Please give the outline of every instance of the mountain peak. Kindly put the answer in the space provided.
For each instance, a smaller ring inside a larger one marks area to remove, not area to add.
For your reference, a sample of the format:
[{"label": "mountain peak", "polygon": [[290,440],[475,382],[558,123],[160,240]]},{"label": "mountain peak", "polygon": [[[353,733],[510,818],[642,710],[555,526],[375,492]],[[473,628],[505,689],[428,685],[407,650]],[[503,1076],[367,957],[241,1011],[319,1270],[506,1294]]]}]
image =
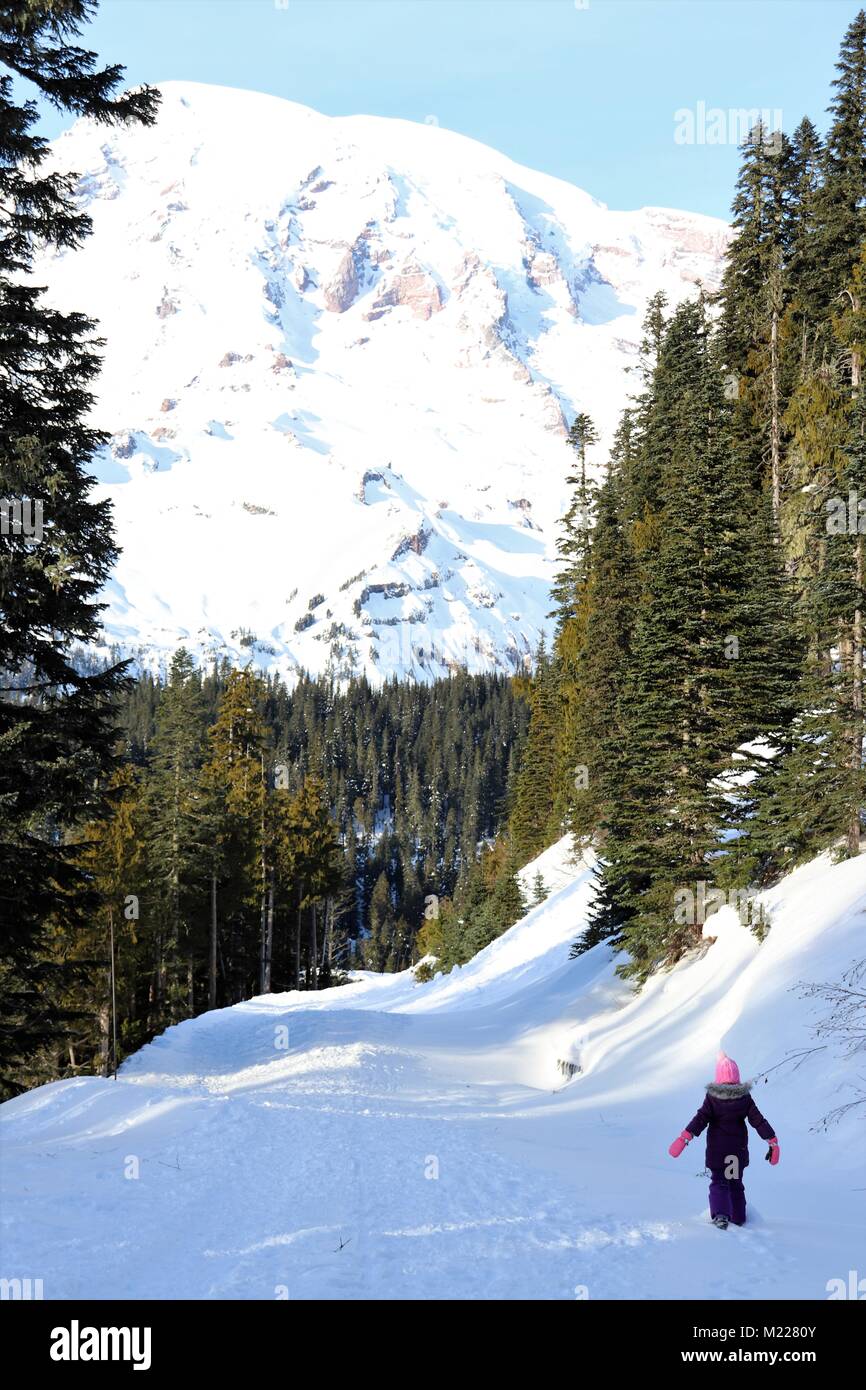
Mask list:
[{"label": "mountain peak", "polygon": [[300,669],[428,679],[456,668],[513,672],[526,666],[546,625],[557,525],[565,503],[566,422],[585,409],[608,439],[625,398],[648,297],[663,288],[672,303],[718,281],[728,230],[716,219],[667,209],[615,212],[564,181],[526,169],[474,140],[434,125],[369,116],[329,117],[279,97],[194,83],[168,82],[155,128],[111,131],[82,120],[54,144],[56,167],[77,172],[79,198],[93,219],[94,234],[77,253],[46,256],[37,273],[57,303],[96,316],[109,345],[94,419],[113,435],[98,461],[99,490],[113,499],[123,553],[107,595],[106,640],[157,663],[181,642],[203,657],[220,652],[290,674]]}]

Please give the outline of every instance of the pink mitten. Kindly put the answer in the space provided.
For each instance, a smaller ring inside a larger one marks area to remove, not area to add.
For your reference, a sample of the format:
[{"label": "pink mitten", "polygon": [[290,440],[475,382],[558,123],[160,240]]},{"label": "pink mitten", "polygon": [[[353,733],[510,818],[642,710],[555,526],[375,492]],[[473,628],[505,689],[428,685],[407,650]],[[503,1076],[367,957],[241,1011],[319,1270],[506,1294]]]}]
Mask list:
[{"label": "pink mitten", "polygon": [[684,1130],[670,1146],[668,1151],[671,1156],[675,1158],[679,1157],[687,1145],[693,1137],[688,1131]]},{"label": "pink mitten", "polygon": [[775,1137],[768,1141],[769,1147],[766,1157],[772,1166],[777,1165],[780,1159],[780,1149],[778,1141]]}]

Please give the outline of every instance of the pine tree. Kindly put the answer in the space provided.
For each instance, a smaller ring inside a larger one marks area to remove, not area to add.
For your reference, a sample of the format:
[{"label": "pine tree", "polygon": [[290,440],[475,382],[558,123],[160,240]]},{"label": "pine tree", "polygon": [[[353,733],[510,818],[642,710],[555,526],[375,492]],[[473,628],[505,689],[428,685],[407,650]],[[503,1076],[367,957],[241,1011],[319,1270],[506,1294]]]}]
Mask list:
[{"label": "pine tree", "polygon": [[580,597],[588,578],[592,531],[596,498],[596,490],[587,469],[587,450],[597,442],[597,432],[590,416],[583,412],[577,414],[569,430],[568,441],[576,456],[575,471],[567,476],[566,481],[571,490],[571,500],[562,522],[561,533],[557,543],[557,551],[561,564],[552,591],[556,604],[557,627],[560,631],[576,613],[580,604]]},{"label": "pine tree", "polygon": [[782,326],[790,297],[788,265],[790,231],[788,203],[794,171],[792,146],[780,131],[771,136],[759,121],[743,146],[743,160],[733,207],[734,237],[729,247],[721,295],[724,356],[733,406],[732,427],[735,448],[752,472],[756,485],[766,481],[771,493],[774,519],[780,519],[782,488],[782,421],[785,405]]},{"label": "pine tree", "polygon": [[549,895],[549,891],[546,885],[540,869],[533,877],[532,888],[532,899],[529,905],[533,908],[542,905]]},{"label": "pine tree", "polygon": [[229,1003],[248,996],[261,986],[262,936],[262,903],[267,887],[263,826],[266,818],[266,755],[267,733],[262,714],[264,690],[262,679],[249,670],[232,672],[219,705],[217,720],[209,731],[209,748],[201,775],[202,794],[213,826],[213,866],[217,898],[217,920],[224,966],[224,979]]},{"label": "pine tree", "polygon": [[802,366],[814,343],[815,329],[821,318],[824,296],[822,285],[823,267],[817,251],[818,206],[822,186],[824,159],[823,143],[811,120],[805,116],[791,138],[786,216],[787,221],[786,238],[791,305],[793,353]]},{"label": "pine tree", "polygon": [[461,936],[461,952],[464,960],[471,958],[526,914],[527,904],[518,876],[519,863],[514,844],[505,841],[498,843],[486,864],[486,892],[482,902],[475,912],[468,911]]},{"label": "pine tree", "polygon": [[365,953],[369,958],[370,968],[379,971],[384,970],[391,943],[395,917],[390,888],[387,876],[384,871],[379,874],[371,897],[370,910],[370,939]]},{"label": "pine tree", "polygon": [[824,149],[824,177],[817,199],[815,226],[815,256],[821,268],[824,320],[827,325],[830,311],[850,280],[865,232],[864,211],[866,204],[866,13],[861,9],[847,29],[836,66],[837,76],[833,81],[834,93],[829,109],[832,118]]},{"label": "pine tree", "polygon": [[510,828],[515,854],[520,862],[526,862],[555,840],[562,832],[558,822],[560,800],[560,704],[558,686],[558,671],[541,643],[537,653],[530,697],[530,725],[515,783]]},{"label": "pine tree", "polygon": [[599,492],[587,593],[588,623],[581,647],[579,684],[577,688],[573,740],[566,777],[569,792],[568,827],[578,840],[586,840],[603,822],[620,791],[611,775],[610,753],[625,737],[617,722],[625,675],[628,666],[637,594],[635,561],[626,511],[627,479],[631,474],[634,426],[631,413],[627,411],[617,432],[604,483]]},{"label": "pine tree", "polygon": [[141,900],[146,879],[142,850],[143,831],[147,818],[135,772],[127,763],[113,775],[108,790],[109,813],[83,829],[80,861],[98,895],[99,904],[84,927],[71,938],[59,932],[55,948],[83,967],[68,995],[68,1007],[77,1014],[68,1043],[71,1069],[97,1065],[103,1077],[115,1070],[125,1055],[147,1040],[147,1022],[141,1009],[139,956],[144,919]]},{"label": "pine tree", "polygon": [[0,79],[0,188],[4,209],[0,242],[0,496],[3,500],[0,542],[0,912],[4,925],[0,959],[0,1075],[8,1091],[15,1062],[42,1046],[58,1021],[50,998],[57,972],[46,951],[46,922],[73,933],[85,922],[94,902],[66,837],[99,809],[99,791],[113,765],[113,702],[124,675],[120,666],[84,676],[76,665],[74,648],[94,641],[102,606],[95,602],[116,558],[108,504],[90,499],[89,461],[106,436],[85,423],[93,398],[89,388],[99,368],[94,325],[83,315],[52,310],[29,277],[39,247],[74,250],[90,231],[89,219],[75,207],[74,178],[43,172],[48,144],[35,133],[37,103],[17,101],[12,73],[31,82],[56,108],[108,124],[153,122],[157,96],[149,89],[118,96],[122,67],[97,68],[95,56],[73,43],[93,11],[85,0],[6,4],[0,11],[0,60],[7,71]]},{"label": "pine tree", "polygon": [[[809,650],[796,738],[772,780],[789,842],[788,857],[796,858],[817,845],[842,839],[848,856],[860,853],[862,808],[866,791],[863,766],[863,684],[864,534],[866,530],[866,398],[862,366],[866,345],[866,246],[847,285],[842,307],[832,318],[833,334],[844,355],[821,394],[801,392],[796,420],[803,459],[810,481],[807,491],[811,525],[809,548],[813,560],[804,581],[801,610]],[[796,773],[796,790],[790,783]]]},{"label": "pine tree", "polygon": [[[786,602],[779,552],[761,495],[733,452],[721,370],[702,303],[683,304],[664,330],[644,415],[643,432],[632,473],[642,481],[643,518],[633,531],[640,594],[617,708],[618,745],[606,754],[607,796],[601,883],[588,938],[621,937],[632,956],[626,973],[642,976],[660,960],[674,958],[697,938],[697,923],[675,918],[677,895],[716,879],[727,812],[722,779],[742,742],[782,725],[791,716],[786,692],[796,654],[786,645]],[[658,483],[655,498],[647,489],[648,478]]]},{"label": "pine tree", "polygon": [[[295,987],[300,989],[302,956],[306,945],[306,966],[305,981],[307,988],[318,989],[323,963],[331,970],[325,954],[320,961],[319,915],[321,906],[338,895],[344,880],[340,864],[340,849],[335,826],[330,816],[324,785],[318,777],[307,777],[299,791],[281,806],[277,826],[277,859],[283,880],[292,884],[296,903],[296,931],[294,951]],[[382,883],[388,892],[387,876],[380,874],[371,908],[371,922],[379,906],[378,892]],[[384,937],[376,939],[382,947],[376,968],[384,969],[390,944]],[[307,912],[307,940],[303,939],[303,913]]]},{"label": "pine tree", "polygon": [[189,654],[182,648],[175,653],[157,714],[145,800],[147,858],[149,881],[146,928],[152,941],[154,961],[153,1001],[156,1014],[169,1022],[195,1012],[194,978],[203,961],[211,847],[215,826],[206,811],[200,773],[204,760],[205,714],[199,681]]},{"label": "pine tree", "polygon": [[585,413],[578,413],[571,427],[568,440],[576,455],[576,467],[566,480],[571,489],[571,500],[563,521],[557,549],[562,564],[552,591],[555,604],[556,629],[552,658],[555,689],[559,707],[555,715],[557,734],[556,758],[550,835],[555,836],[569,810],[577,755],[577,729],[582,698],[583,656],[591,621],[590,576],[598,493],[587,467],[587,449],[597,442],[597,433],[591,418]]}]

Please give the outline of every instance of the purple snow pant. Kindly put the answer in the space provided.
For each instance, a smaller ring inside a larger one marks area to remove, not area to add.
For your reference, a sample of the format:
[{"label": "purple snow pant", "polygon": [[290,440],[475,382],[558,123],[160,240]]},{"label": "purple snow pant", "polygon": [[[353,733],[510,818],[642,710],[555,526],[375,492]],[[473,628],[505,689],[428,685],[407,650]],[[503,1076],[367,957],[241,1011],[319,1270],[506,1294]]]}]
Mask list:
[{"label": "purple snow pant", "polygon": [[714,1169],[710,1170],[712,1179],[709,1189],[709,1201],[711,1218],[721,1215],[726,1216],[731,1223],[740,1226],[746,1223],[746,1204],[744,1186],[741,1179],[727,1178],[723,1168]]}]

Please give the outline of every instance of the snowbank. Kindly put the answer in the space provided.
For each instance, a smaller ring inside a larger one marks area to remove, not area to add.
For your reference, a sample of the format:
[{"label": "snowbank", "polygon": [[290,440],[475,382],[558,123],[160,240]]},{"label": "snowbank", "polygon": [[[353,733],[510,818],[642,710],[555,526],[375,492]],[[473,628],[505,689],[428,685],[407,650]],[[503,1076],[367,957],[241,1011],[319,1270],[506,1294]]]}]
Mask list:
[{"label": "snowbank", "polygon": [[[573,1297],[579,1287],[591,1297],[826,1298],[828,1281],[857,1268],[863,1249],[862,1119],[851,1116],[824,1132],[821,1117],[853,1094],[863,1067],[812,1032],[827,1006],[802,996],[800,983],[834,981],[863,953],[866,857],[835,866],[824,857],[797,871],[762,899],[772,927],[761,945],[728,907],[707,922],[704,947],[637,993],[615,975],[616,958],[605,944],[570,962],[592,892],[592,871],[564,840],[523,871],[527,885],[541,872],[552,896],[463,968],[420,985],[412,975],[360,974],[344,989],[266,996],[173,1027],[124,1063],[117,1083],[89,1077],[49,1085],[0,1107],[4,1163],[2,1276],[43,1278],[46,1297],[275,1297],[285,1287],[293,1298]],[[700,1143],[674,1163],[665,1149],[697,1108],[720,1045],[758,1082],[755,1097],[781,1137],[782,1163],[771,1170],[757,1141],[746,1178],[750,1223],[722,1234],[708,1225]]]}]

